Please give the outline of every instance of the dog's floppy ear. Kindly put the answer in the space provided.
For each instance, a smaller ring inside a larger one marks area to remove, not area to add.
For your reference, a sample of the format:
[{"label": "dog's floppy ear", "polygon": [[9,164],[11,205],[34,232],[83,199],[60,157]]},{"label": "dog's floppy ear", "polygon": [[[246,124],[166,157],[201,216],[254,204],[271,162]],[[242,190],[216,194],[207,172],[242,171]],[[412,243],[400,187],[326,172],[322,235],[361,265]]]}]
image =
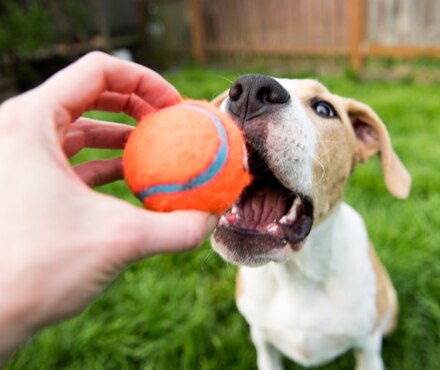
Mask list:
[{"label": "dog's floppy ear", "polygon": [[391,194],[400,199],[404,199],[408,197],[411,185],[411,177],[393,149],[388,132],[384,124],[375,112],[368,106],[352,99],[346,99],[347,107],[347,112],[352,124],[358,143],[358,153],[360,162],[364,162],[372,156],[378,154],[381,160],[385,182],[386,185]]},{"label": "dog's floppy ear", "polygon": [[229,90],[227,90],[225,91],[216,97],[212,100],[211,99],[211,104],[212,104],[218,108],[219,108],[224,99],[228,98]]}]

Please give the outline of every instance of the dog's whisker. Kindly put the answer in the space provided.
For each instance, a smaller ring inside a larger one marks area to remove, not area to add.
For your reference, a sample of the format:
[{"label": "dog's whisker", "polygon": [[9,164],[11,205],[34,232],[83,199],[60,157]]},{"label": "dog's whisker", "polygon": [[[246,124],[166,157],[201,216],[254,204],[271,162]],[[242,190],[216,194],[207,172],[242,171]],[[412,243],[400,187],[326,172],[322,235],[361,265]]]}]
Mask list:
[{"label": "dog's whisker", "polygon": [[224,80],[232,84],[233,84],[234,81],[229,79],[230,78],[228,78],[224,76],[218,75],[217,78]]},{"label": "dog's whisker", "polygon": [[325,178],[326,174],[325,166],[323,164],[318,158],[314,156],[313,161],[318,164],[321,169],[321,176],[317,181],[316,183],[317,185]]},{"label": "dog's whisker", "polygon": [[214,255],[214,253],[211,249],[209,252],[202,261],[200,266],[202,271],[204,270],[204,266],[209,258],[213,255]]}]

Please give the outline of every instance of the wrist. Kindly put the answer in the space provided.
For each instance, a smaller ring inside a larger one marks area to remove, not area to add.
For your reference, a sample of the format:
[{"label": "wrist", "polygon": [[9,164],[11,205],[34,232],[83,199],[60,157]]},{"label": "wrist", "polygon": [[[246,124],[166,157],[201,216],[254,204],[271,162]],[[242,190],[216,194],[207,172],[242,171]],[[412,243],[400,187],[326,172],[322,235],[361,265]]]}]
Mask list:
[{"label": "wrist", "polygon": [[33,332],[28,324],[27,319],[29,316],[29,312],[23,307],[13,304],[8,303],[4,298],[8,298],[4,296],[0,300],[0,368],[7,362],[16,349],[30,338]]}]

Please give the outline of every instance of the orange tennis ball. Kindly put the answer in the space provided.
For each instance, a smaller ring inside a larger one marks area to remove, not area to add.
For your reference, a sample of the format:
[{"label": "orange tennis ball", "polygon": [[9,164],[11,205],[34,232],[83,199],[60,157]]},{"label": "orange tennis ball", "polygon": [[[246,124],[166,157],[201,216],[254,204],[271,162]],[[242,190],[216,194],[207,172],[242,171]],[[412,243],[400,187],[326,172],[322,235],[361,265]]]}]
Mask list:
[{"label": "orange tennis ball", "polygon": [[147,209],[159,211],[188,210],[192,209],[221,214],[231,207],[251,180],[251,176],[248,171],[246,150],[241,132],[228,116],[207,102],[187,100],[173,106],[162,109],[144,117],[130,136],[124,149],[123,166],[126,181],[133,192],[143,203]]}]

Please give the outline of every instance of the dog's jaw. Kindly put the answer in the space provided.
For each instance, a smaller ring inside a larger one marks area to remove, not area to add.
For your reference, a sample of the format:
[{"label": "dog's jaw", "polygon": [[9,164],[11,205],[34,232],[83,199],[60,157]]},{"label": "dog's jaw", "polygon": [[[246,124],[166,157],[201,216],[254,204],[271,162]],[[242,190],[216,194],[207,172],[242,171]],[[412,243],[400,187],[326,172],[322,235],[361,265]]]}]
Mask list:
[{"label": "dog's jaw", "polygon": [[[237,204],[222,217],[212,239],[213,248],[227,261],[240,265],[257,266],[273,261],[280,262],[288,259],[303,246],[304,241],[311,229],[313,221],[313,202],[311,202],[313,162],[316,138],[314,127],[301,103],[296,97],[292,96],[288,103],[273,108],[270,115],[264,115],[236,123],[242,128],[250,149],[250,167],[256,179],[252,185],[246,189]],[[230,113],[229,99],[225,99],[220,107],[237,121],[237,117]],[[289,89],[294,89],[292,80],[282,82],[289,85]]]},{"label": "dog's jaw", "polygon": [[[294,195],[294,200],[290,210],[286,212],[279,209],[271,209],[271,215],[265,217],[265,211],[271,204],[271,200],[261,200],[260,198],[269,198],[275,196],[270,193],[256,196],[256,200],[242,208],[235,205],[232,210],[223,215],[213,236],[213,248],[228,261],[242,265],[255,266],[272,261],[281,262],[286,260],[296,251],[300,250],[306,237],[310,232],[313,221],[313,209],[310,201],[298,195]],[[251,210],[251,206],[257,202],[264,202],[265,206],[258,210],[258,204]],[[281,198],[281,208],[284,208],[284,200]]]}]

